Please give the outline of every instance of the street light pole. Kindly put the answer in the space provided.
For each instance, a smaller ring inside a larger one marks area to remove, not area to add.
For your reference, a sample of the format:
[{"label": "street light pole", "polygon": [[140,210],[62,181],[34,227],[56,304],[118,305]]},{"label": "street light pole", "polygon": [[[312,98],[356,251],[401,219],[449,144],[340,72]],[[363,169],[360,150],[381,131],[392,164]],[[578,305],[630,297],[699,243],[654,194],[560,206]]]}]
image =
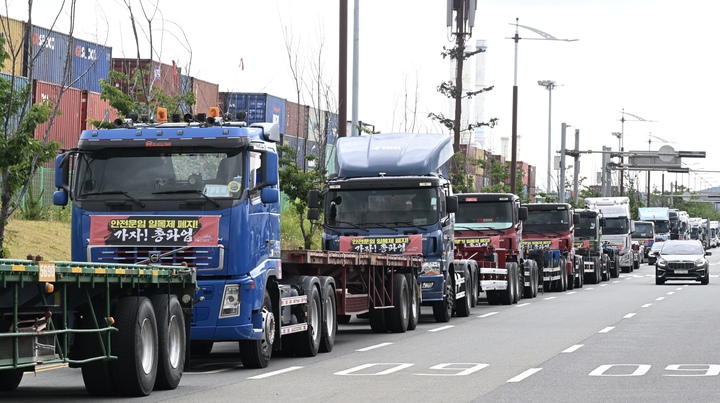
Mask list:
[{"label": "street light pole", "polygon": [[[510,25],[515,25],[516,28],[514,37],[505,39],[513,39],[515,43],[514,79],[513,91],[512,124],[511,157],[510,178],[510,184],[511,192],[515,193],[516,189],[517,165],[517,116],[518,94],[517,76],[518,52],[518,44],[520,39],[545,40],[567,41],[565,42],[577,41],[577,39],[558,39],[544,32],[531,27],[520,25],[518,23],[519,19],[517,17],[515,24],[510,23]],[[520,38],[518,27],[521,27],[536,33],[543,38]]]},{"label": "street light pole", "polygon": [[556,86],[556,82],[549,80],[541,80],[543,81],[538,81],[538,85],[545,87],[548,91],[549,96],[548,129],[548,134],[547,155],[548,159],[547,164],[547,183],[546,192],[549,194],[552,190],[552,161],[552,148],[551,144],[552,136],[551,137],[552,129],[551,117],[552,107],[552,91]]},{"label": "street light pole", "polygon": [[624,189],[623,188],[624,172],[624,168],[622,165],[624,161],[624,149],[623,145],[624,139],[624,122],[629,119],[625,119],[625,115],[635,118],[634,121],[651,122],[655,121],[648,120],[633,114],[625,112],[623,107],[622,112],[621,121],[621,125],[620,148],[620,179],[619,183],[620,187],[620,196],[623,196]]}]

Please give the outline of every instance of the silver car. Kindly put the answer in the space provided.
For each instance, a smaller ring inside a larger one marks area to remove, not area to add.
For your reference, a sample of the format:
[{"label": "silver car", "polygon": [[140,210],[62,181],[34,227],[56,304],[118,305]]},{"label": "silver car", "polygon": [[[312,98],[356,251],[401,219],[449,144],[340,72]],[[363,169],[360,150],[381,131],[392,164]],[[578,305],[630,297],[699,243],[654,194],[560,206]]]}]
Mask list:
[{"label": "silver car", "polygon": [[697,240],[670,240],[664,242],[662,247],[656,255],[656,285],[664,284],[668,280],[692,280],[699,281],[704,285],[709,284],[709,264],[706,257],[712,254],[705,251],[701,242]]}]

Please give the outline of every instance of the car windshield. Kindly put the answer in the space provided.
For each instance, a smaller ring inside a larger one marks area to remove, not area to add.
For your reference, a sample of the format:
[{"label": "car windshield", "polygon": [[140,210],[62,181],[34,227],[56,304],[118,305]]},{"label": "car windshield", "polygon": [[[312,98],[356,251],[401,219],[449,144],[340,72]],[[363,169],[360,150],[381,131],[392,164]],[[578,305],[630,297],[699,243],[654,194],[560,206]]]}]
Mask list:
[{"label": "car windshield", "polygon": [[661,250],[661,254],[666,255],[703,255],[704,251],[700,243],[694,242],[673,242],[671,243],[666,243]]}]

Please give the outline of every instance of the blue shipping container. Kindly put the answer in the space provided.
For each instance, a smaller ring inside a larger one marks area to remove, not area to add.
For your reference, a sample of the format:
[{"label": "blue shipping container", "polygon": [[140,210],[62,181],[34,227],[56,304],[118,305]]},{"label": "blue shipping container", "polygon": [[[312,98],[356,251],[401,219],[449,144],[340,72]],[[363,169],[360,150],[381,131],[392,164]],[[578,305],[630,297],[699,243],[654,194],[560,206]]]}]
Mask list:
[{"label": "blue shipping container", "polygon": [[102,88],[99,82],[100,79],[108,80],[108,74],[111,68],[111,58],[112,48],[75,38],[73,42],[74,49],[71,82],[77,81],[71,87],[100,93]]},{"label": "blue shipping container", "polygon": [[[23,92],[27,90],[29,83],[28,79],[24,77],[16,76],[13,87],[14,91],[13,92],[16,96],[20,96]],[[18,110],[11,113],[10,120],[9,131],[10,133],[15,132],[18,126],[20,119],[19,113],[22,111]],[[4,73],[0,73],[0,79],[7,80],[5,81],[11,82],[13,78],[12,75]],[[27,96],[27,109],[29,109],[31,102],[31,96],[29,92],[25,95]],[[6,116],[0,116],[0,128],[4,127],[4,123]]]},{"label": "blue shipping container", "polygon": [[338,134],[338,115],[334,113],[330,112],[326,112],[325,115],[326,124],[325,122],[327,143],[329,145],[335,144]]},{"label": "blue shipping container", "polygon": [[31,56],[34,60],[32,70],[32,79],[39,80],[54,84],[62,84],[69,85],[72,68],[72,58],[70,58],[70,69],[65,71],[69,47],[72,46],[72,38],[68,35],[63,34],[48,30],[48,29],[32,25],[30,32],[30,39],[29,47],[31,52],[26,59],[26,67],[25,71],[27,76]]},{"label": "blue shipping container", "polygon": [[224,112],[228,112],[234,117],[236,112],[242,110],[246,111],[247,115],[246,121],[249,125],[253,123],[266,122],[278,123],[281,133],[285,132],[286,118],[286,102],[284,99],[263,93],[226,93],[225,98]]}]

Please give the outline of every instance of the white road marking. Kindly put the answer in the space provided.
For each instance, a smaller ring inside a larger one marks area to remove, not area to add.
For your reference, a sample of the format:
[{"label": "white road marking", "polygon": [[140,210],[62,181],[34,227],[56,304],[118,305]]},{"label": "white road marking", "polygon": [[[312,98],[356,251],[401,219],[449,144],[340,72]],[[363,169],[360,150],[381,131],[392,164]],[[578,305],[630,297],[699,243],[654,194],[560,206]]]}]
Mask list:
[{"label": "white road marking", "polygon": [[681,287],[675,289],[678,291],[684,289]]},{"label": "white road marking", "polygon": [[607,284],[601,284],[598,286],[603,287],[609,285]]},{"label": "white road marking", "polygon": [[368,351],[379,348],[387,346],[392,344],[394,343],[389,342],[385,342],[387,343],[382,343],[375,345],[371,346],[356,350],[358,352],[363,352]]},{"label": "white road marking", "polygon": [[569,291],[571,292],[567,292],[566,295],[571,295],[576,293],[576,291]]},{"label": "white road marking", "polygon": [[251,377],[247,378],[248,379],[262,379],[277,375],[284,373],[289,372],[303,368],[304,367],[298,366],[292,366],[294,367],[289,367],[284,369],[271,372]]},{"label": "white road marking", "polygon": [[582,344],[577,344],[579,345],[574,345],[562,351],[561,353],[569,353],[573,352],[577,350],[583,346]]},{"label": "white road marking", "polygon": [[665,299],[665,297],[660,297],[656,298],[656,301],[660,301]]},{"label": "white road marking", "polygon": [[651,303],[649,304],[645,304],[640,307],[645,308],[646,308],[652,305]]},{"label": "white road marking", "polygon": [[523,307],[531,304],[528,302],[526,303],[518,304],[517,303],[516,308]]},{"label": "white road marking", "polygon": [[633,278],[631,277],[627,276],[629,277],[625,277],[625,280],[630,280]]},{"label": "white road marking", "polygon": [[498,314],[500,312],[491,312],[478,316],[478,318],[483,318],[490,317],[490,316]]},{"label": "white road marking", "polygon": [[618,283],[621,281],[615,280],[617,281],[613,281],[613,283]]},{"label": "white road marking", "polygon": [[667,295],[672,295],[676,292],[672,291],[670,292],[668,292]]},{"label": "white road marking", "polygon": [[427,331],[430,332],[436,332],[448,329],[454,327],[454,325],[446,325],[448,326],[444,326],[437,328],[429,330]]},{"label": "white road marking", "polygon": [[607,327],[603,329],[598,332],[599,333],[607,333],[613,329],[615,328],[613,327]]},{"label": "white road marking", "polygon": [[550,300],[558,298],[554,296],[553,297],[549,297],[543,299],[545,300]]},{"label": "white road marking", "polygon": [[628,319],[631,318],[637,314],[635,313],[630,313],[626,315],[622,318]]},{"label": "white road marking", "polygon": [[541,368],[532,368],[528,370],[506,381],[506,382],[510,383],[514,383],[519,382],[528,377],[541,370],[543,369]]},{"label": "white road marking", "polygon": [[595,288],[591,287],[589,288],[583,288],[588,291],[590,290],[593,290]]}]

